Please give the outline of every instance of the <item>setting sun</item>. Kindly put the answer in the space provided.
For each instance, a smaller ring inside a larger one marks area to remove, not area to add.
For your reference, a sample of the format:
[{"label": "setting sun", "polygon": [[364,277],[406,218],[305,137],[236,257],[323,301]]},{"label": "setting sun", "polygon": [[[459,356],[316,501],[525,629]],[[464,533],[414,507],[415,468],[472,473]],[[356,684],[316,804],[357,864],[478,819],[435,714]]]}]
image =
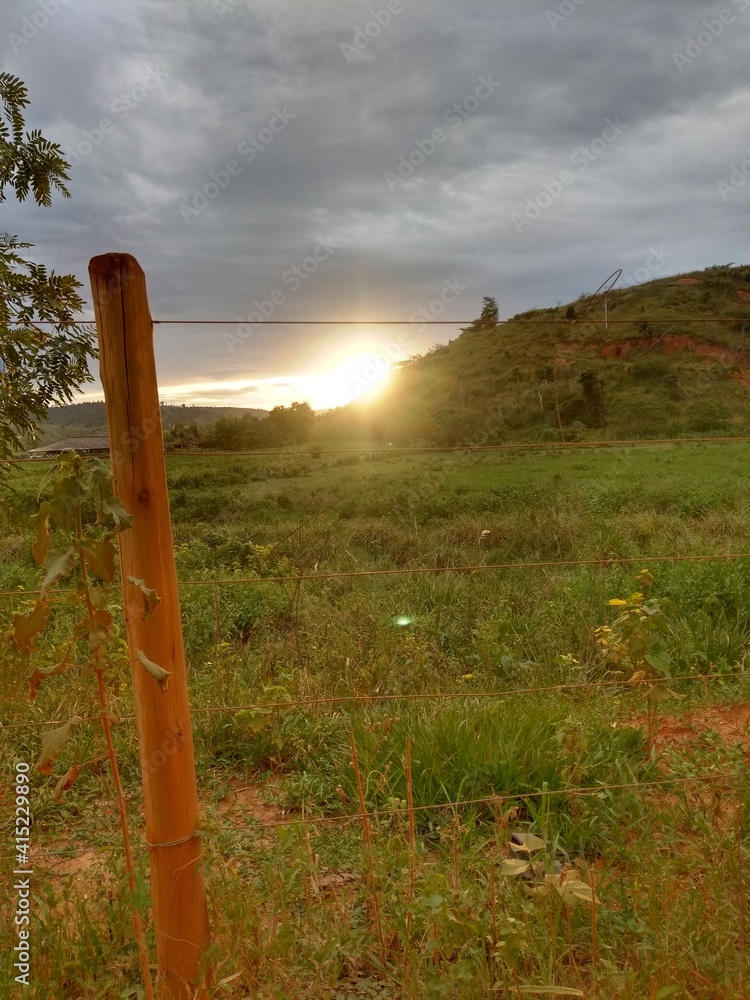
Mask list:
[{"label": "setting sun", "polygon": [[369,398],[382,392],[390,378],[394,360],[384,353],[355,353],[339,362],[336,366],[325,372],[307,377],[310,401],[313,409],[320,410],[331,409],[365,397]]}]

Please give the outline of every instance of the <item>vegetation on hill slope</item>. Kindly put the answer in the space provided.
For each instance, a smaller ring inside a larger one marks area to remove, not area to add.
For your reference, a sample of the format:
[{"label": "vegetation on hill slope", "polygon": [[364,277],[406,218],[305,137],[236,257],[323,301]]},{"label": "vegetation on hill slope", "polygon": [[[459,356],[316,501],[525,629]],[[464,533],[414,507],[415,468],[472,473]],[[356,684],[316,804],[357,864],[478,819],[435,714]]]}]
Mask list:
[{"label": "vegetation on hill slope", "polygon": [[[498,325],[495,300],[485,297],[481,316],[454,340],[399,364],[388,389],[375,402],[367,399],[313,417],[306,402],[276,407],[270,412],[226,407],[162,406],[162,418],[168,446],[180,444],[232,451],[324,441],[412,444],[426,443],[440,446],[487,445],[520,440],[538,441],[644,438],[750,434],[750,266],[719,265],[700,272],[658,279],[639,286],[609,291],[607,298],[608,321],[605,325],[603,300],[582,295],[576,302],[530,310]],[[107,433],[103,403],[83,403],[50,411],[44,443],[68,436]]]},{"label": "vegetation on hill slope", "polygon": [[322,437],[366,436],[400,443],[424,441],[439,445],[490,444],[511,440],[559,440],[561,429],[566,439],[654,437],[750,433],[750,314],[750,266],[722,265],[699,272],[659,279],[636,287],[612,290],[607,298],[609,324],[605,325],[603,302],[582,296],[577,302],[518,314],[502,325],[488,327],[478,319],[455,340],[402,363],[377,405],[356,403],[320,417]]}]

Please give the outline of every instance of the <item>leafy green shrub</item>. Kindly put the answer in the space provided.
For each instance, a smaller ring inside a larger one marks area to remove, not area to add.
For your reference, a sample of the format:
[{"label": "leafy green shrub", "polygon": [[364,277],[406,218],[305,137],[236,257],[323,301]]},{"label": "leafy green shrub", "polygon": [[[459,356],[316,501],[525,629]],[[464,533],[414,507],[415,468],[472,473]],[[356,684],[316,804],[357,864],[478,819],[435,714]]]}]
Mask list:
[{"label": "leafy green shrub", "polygon": [[728,404],[713,400],[707,399],[694,401],[687,409],[687,426],[689,430],[699,432],[707,432],[712,431],[723,432],[729,428],[732,415],[732,409]]}]

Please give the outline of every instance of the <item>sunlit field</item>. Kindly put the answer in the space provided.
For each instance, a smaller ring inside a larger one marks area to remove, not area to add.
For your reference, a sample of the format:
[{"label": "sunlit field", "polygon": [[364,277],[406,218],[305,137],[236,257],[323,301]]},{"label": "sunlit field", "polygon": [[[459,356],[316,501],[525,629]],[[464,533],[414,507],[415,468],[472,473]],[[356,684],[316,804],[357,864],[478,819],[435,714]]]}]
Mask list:
[{"label": "sunlit field", "polygon": [[[250,458],[168,457],[168,477],[192,705],[212,929],[215,996],[268,998],[580,996],[604,998],[738,998],[748,997],[748,693],[750,550],[750,445],[708,443],[565,450],[331,454],[325,448]],[[51,792],[67,767],[103,753],[96,724],[79,724],[50,777],[32,772],[35,977],[25,996],[58,997],[138,997],[138,966],[123,878],[116,810],[107,787],[105,761],[85,769],[57,802]],[[12,642],[12,615],[28,608],[41,576],[31,555],[32,533],[7,525],[0,542],[0,612],[5,637],[0,688],[0,739],[4,760],[37,760],[41,727],[13,727],[97,715],[94,687],[76,676],[49,677],[31,705],[27,678],[32,668],[56,664],[72,636],[72,613],[58,592],[53,620],[26,664]],[[140,778],[122,622],[117,625],[123,659],[110,671],[117,744],[142,876],[140,904],[147,913],[148,867],[142,833]],[[8,481],[24,517],[33,515],[44,465],[20,465]],[[3,920],[3,945],[10,948],[12,922]],[[359,792],[371,817],[364,831]]]}]

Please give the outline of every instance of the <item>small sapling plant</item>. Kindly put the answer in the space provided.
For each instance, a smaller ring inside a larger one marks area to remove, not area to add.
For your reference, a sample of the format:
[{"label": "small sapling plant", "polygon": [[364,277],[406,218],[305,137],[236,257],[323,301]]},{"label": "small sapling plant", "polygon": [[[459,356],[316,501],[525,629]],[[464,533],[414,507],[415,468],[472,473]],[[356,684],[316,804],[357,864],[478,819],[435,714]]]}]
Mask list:
[{"label": "small sapling plant", "polygon": [[651,743],[656,730],[656,717],[659,704],[669,699],[684,697],[666,686],[672,659],[663,647],[663,637],[668,632],[667,613],[672,606],[670,601],[652,596],[654,580],[652,574],[644,568],[638,576],[639,589],[625,599],[613,598],[607,604],[619,610],[611,626],[603,625],[594,630],[599,656],[611,673],[629,674],[626,683],[633,687],[645,688],[648,705],[648,738]]},{"label": "small sapling plant", "polygon": [[[116,574],[116,535],[130,527],[131,519],[114,495],[110,469],[98,458],[83,458],[74,452],[65,452],[40,487],[39,496],[51,486],[51,498],[42,502],[30,522],[36,533],[33,548],[35,562],[46,570],[37,599],[31,609],[13,617],[13,636],[28,666],[37,651],[36,641],[46,626],[55,622],[60,607],[72,608],[72,627],[63,645],[63,653],[54,665],[34,665],[29,676],[30,697],[33,702],[42,684],[55,675],[78,675],[84,686],[89,684],[107,750],[103,756],[72,765],[58,780],[54,793],[56,799],[73,786],[83,767],[108,759],[118,808],[134,926],[146,998],[153,996],[145,937],[138,907],[136,878],[127,819],[127,811],[112,734],[112,725],[118,720],[109,710],[106,683],[107,674],[122,666],[123,655],[119,647],[109,606]],[[77,715],[43,735],[36,769],[47,776],[53,773],[56,760],[83,719]],[[149,617],[160,598],[141,581],[130,579],[144,593],[144,616]],[[166,684],[169,673],[141,656],[141,662],[162,687]],[[71,582],[63,601],[49,597],[59,581]],[[84,701],[87,693],[85,689],[79,693]],[[65,624],[60,620],[60,632],[65,631]]]}]

